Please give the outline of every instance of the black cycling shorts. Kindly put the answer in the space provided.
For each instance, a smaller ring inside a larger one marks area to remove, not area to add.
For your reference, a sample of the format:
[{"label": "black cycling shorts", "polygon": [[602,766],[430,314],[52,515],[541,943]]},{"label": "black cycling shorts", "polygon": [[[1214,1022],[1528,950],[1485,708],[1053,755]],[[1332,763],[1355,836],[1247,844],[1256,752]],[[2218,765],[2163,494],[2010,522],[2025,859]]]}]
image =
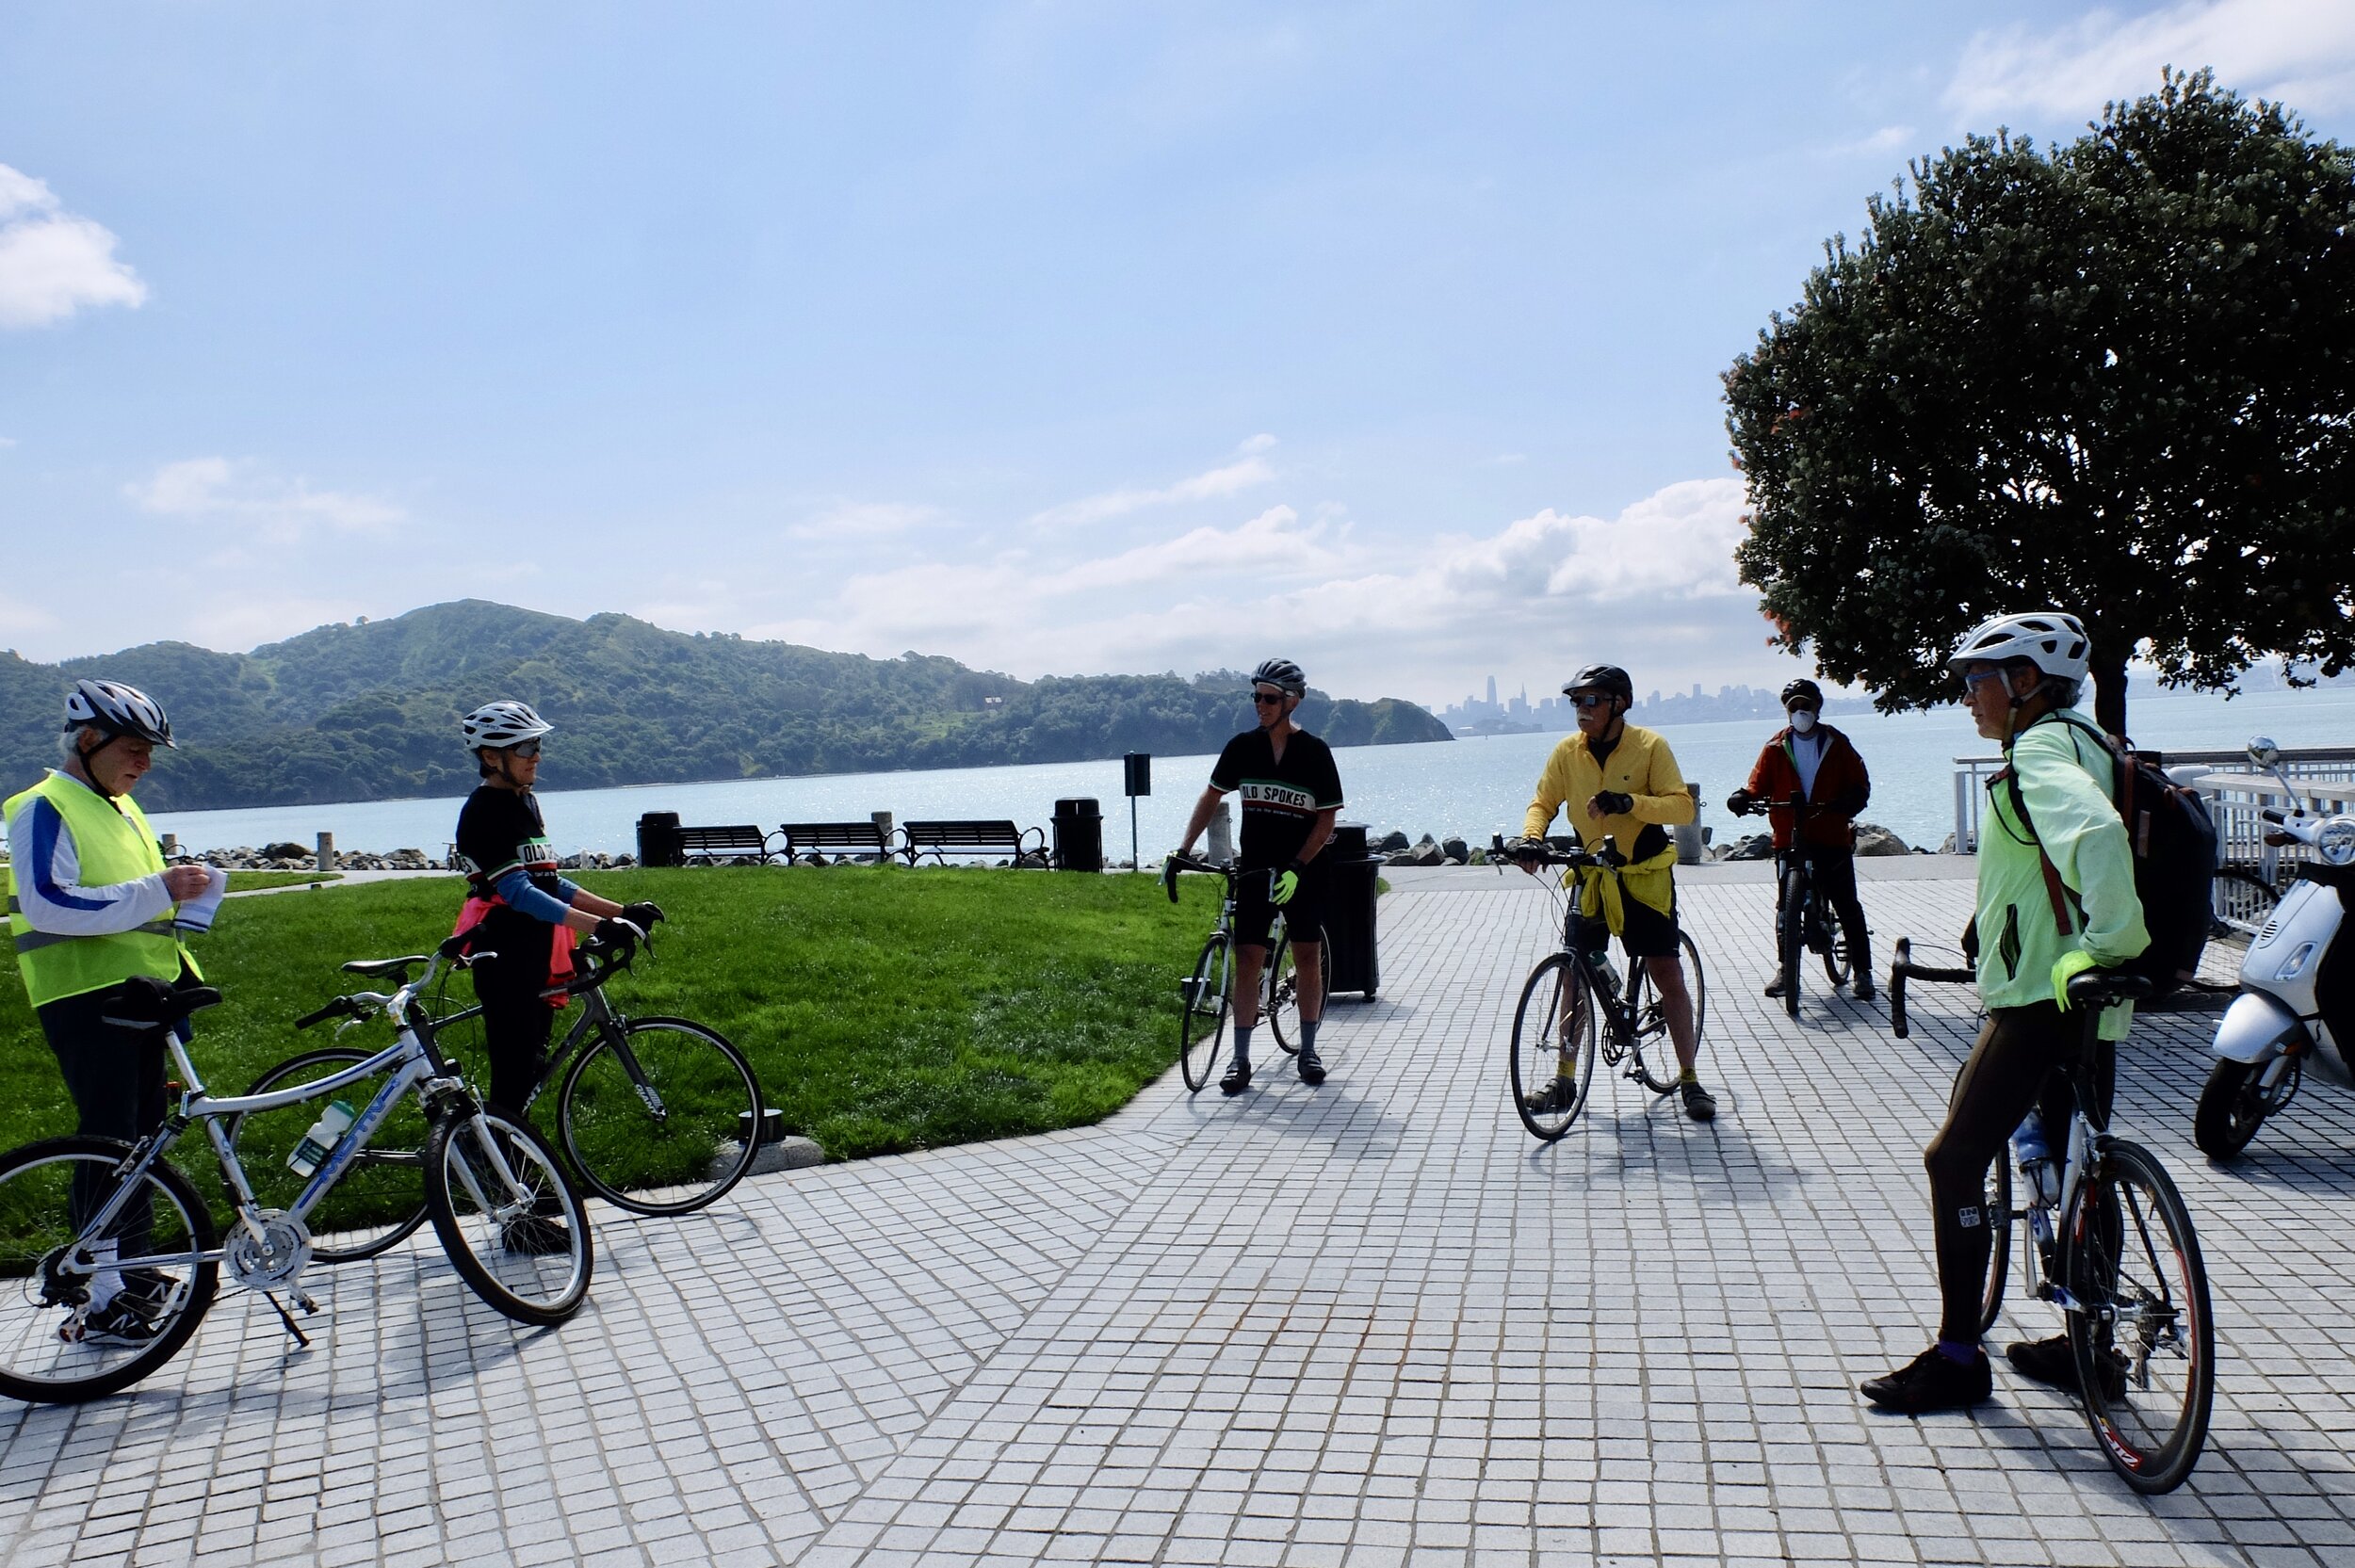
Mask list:
[{"label": "black cycling shorts", "polygon": [[[1271,927],[1278,907],[1271,901],[1271,880],[1281,870],[1247,870],[1236,878],[1236,940],[1241,943],[1272,948]],[[1314,862],[1299,874],[1298,885],[1291,901],[1281,908],[1294,941],[1321,941],[1325,903],[1325,879],[1321,864]]]},{"label": "black cycling shorts", "polygon": [[[1674,903],[1673,882],[1669,912],[1663,913],[1631,896],[1622,895],[1623,929],[1619,938],[1628,958],[1674,957],[1681,953]],[[1605,918],[1600,913],[1582,919],[1586,951],[1597,951],[1608,945],[1609,933]]]}]

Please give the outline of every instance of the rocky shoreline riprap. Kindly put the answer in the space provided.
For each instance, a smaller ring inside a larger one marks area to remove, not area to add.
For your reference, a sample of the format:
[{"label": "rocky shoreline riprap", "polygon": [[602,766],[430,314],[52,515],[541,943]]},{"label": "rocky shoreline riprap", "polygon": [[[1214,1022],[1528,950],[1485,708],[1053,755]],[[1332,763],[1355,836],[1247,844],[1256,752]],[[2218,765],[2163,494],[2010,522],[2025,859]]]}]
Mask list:
[{"label": "rocky shoreline riprap", "polygon": [[[289,841],[259,847],[241,847],[173,853],[169,857],[176,863],[203,865],[226,870],[318,870],[317,852]],[[333,850],[333,870],[447,871],[453,867],[415,848],[405,848],[384,852]],[[583,851],[564,858],[558,864],[564,869],[610,869],[636,865],[635,855]]]},{"label": "rocky shoreline riprap", "polygon": [[[1436,840],[1426,832],[1419,841],[1410,841],[1405,832],[1393,831],[1384,834],[1369,834],[1368,848],[1374,857],[1390,865],[1435,866],[1453,865],[1487,865],[1491,857],[1486,847],[1474,847],[1459,836]],[[1709,842],[1710,830],[1704,829],[1703,863],[1771,860],[1773,851],[1771,835],[1761,832],[1722,844]],[[1857,856],[1890,856],[1930,852],[1908,848],[1895,833],[1874,823],[1857,823]]]}]

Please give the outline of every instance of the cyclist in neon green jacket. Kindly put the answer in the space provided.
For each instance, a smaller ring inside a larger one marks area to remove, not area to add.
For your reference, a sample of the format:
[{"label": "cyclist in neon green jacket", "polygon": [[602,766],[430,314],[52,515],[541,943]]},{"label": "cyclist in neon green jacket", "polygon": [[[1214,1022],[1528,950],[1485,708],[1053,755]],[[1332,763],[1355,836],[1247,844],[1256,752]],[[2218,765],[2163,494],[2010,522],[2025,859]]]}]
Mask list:
[{"label": "cyclist in neon green jacket", "polygon": [[[2066,1015],[2068,979],[2086,969],[2121,965],[2149,946],[2125,827],[2111,800],[2112,759],[2074,705],[2088,666],[2089,639],[2076,618],[2050,610],[1995,617],[1966,636],[1950,660],[1981,736],[2002,744],[2008,766],[1990,782],[1977,852],[1977,895],[1973,925],[1977,985],[1988,1015],[1955,1084],[1946,1123],[1925,1149],[1943,1315],[1937,1343],[1908,1365],[1861,1385],[1873,1403],[1909,1414],[1973,1405],[1990,1397],[1992,1373],[1979,1340],[1979,1316],[1994,1218],[1982,1212],[1988,1171],[2025,1115],[2037,1108],[2048,1126],[2064,1125],[2072,1108],[2067,1085],[2051,1069],[2078,1047],[2079,1026]],[[2063,1336],[2007,1348],[2013,1367],[2038,1381],[2075,1389],[2075,1359]],[[2132,1004],[2120,1004],[2102,1017],[2093,1075],[2106,1113],[2114,1074],[2114,1043],[2128,1032]]]}]

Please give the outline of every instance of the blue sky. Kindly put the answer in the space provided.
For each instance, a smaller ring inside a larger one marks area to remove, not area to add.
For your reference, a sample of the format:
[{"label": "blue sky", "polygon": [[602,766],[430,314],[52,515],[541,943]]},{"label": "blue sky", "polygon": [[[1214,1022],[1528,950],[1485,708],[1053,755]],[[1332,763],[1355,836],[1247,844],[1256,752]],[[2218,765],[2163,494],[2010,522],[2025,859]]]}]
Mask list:
[{"label": "blue sky", "polygon": [[1715,379],[1909,157],[1995,125],[2062,137],[2174,62],[2292,104],[2320,135],[2355,135],[2355,0],[2213,0],[2098,8],[2042,4],[557,6],[10,5],[0,16],[0,512],[12,571],[0,585],[0,644],[46,659],[171,637],[227,649],[464,594],[889,655],[913,648],[1020,674],[1203,669],[1287,653],[1332,691],[1449,702],[1485,679],[1548,691],[1577,662],[1616,658],[1646,687],[1784,678],[1729,558],[1741,509]]}]

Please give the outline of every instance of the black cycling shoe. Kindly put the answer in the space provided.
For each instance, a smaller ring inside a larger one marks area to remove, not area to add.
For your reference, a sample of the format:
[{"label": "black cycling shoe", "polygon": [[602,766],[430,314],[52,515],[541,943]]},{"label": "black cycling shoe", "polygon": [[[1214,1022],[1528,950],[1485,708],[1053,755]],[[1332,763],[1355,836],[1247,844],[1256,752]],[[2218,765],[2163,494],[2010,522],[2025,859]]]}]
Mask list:
[{"label": "black cycling shoe", "polygon": [[1863,1397],[1877,1407],[1898,1414],[1916,1415],[1938,1411],[1967,1408],[1989,1399],[1992,1390],[1991,1368],[1983,1350],[1970,1363],[1957,1362],[1934,1345],[1906,1366],[1860,1385]]},{"label": "black cycling shoe", "polygon": [[561,1224],[526,1214],[502,1226],[500,1237],[501,1250],[510,1254],[528,1256],[562,1255],[571,1252],[572,1242],[568,1230]]},{"label": "black cycling shoe", "polygon": [[[2038,1341],[2013,1343],[2006,1347],[2006,1355],[2012,1367],[2027,1379],[2073,1394],[2082,1390],[2075,1354],[2066,1333]],[[2123,1356],[2114,1350],[2106,1350],[2102,1379],[2104,1398],[2114,1402],[2124,1398],[2126,1364]]]},{"label": "black cycling shoe", "polygon": [[1320,1085],[1326,1079],[1326,1071],[1314,1046],[1304,1043],[1297,1058],[1297,1071],[1300,1081],[1312,1087]]},{"label": "black cycling shoe", "polygon": [[74,1315],[59,1325],[59,1338],[65,1342],[101,1345],[138,1346],[152,1343],[161,1332],[159,1323],[136,1301],[120,1292],[102,1306],[90,1307]]},{"label": "black cycling shoe", "polygon": [[1544,1089],[1523,1098],[1523,1106],[1531,1114],[1542,1116],[1557,1114],[1573,1109],[1578,1102],[1575,1081],[1567,1076],[1556,1075]]},{"label": "black cycling shoe", "polygon": [[1680,1086],[1684,1111],[1689,1118],[1697,1122],[1712,1121],[1716,1113],[1716,1100],[1697,1080],[1685,1080]]},{"label": "black cycling shoe", "polygon": [[1779,972],[1763,987],[1763,994],[1770,998],[1780,998],[1785,994],[1786,984],[1784,976]]},{"label": "black cycling shoe", "polygon": [[122,1270],[122,1284],[117,1299],[127,1298],[151,1314],[160,1311],[182,1285],[179,1277],[158,1269],[134,1268]]},{"label": "black cycling shoe", "polygon": [[1221,1078],[1220,1085],[1223,1093],[1229,1096],[1239,1094],[1248,1088],[1251,1080],[1251,1071],[1248,1065],[1235,1062]]},{"label": "black cycling shoe", "polygon": [[1851,993],[1854,998],[1860,1001],[1871,1001],[1876,996],[1876,990],[1869,973],[1860,970],[1856,974],[1851,986]]}]

